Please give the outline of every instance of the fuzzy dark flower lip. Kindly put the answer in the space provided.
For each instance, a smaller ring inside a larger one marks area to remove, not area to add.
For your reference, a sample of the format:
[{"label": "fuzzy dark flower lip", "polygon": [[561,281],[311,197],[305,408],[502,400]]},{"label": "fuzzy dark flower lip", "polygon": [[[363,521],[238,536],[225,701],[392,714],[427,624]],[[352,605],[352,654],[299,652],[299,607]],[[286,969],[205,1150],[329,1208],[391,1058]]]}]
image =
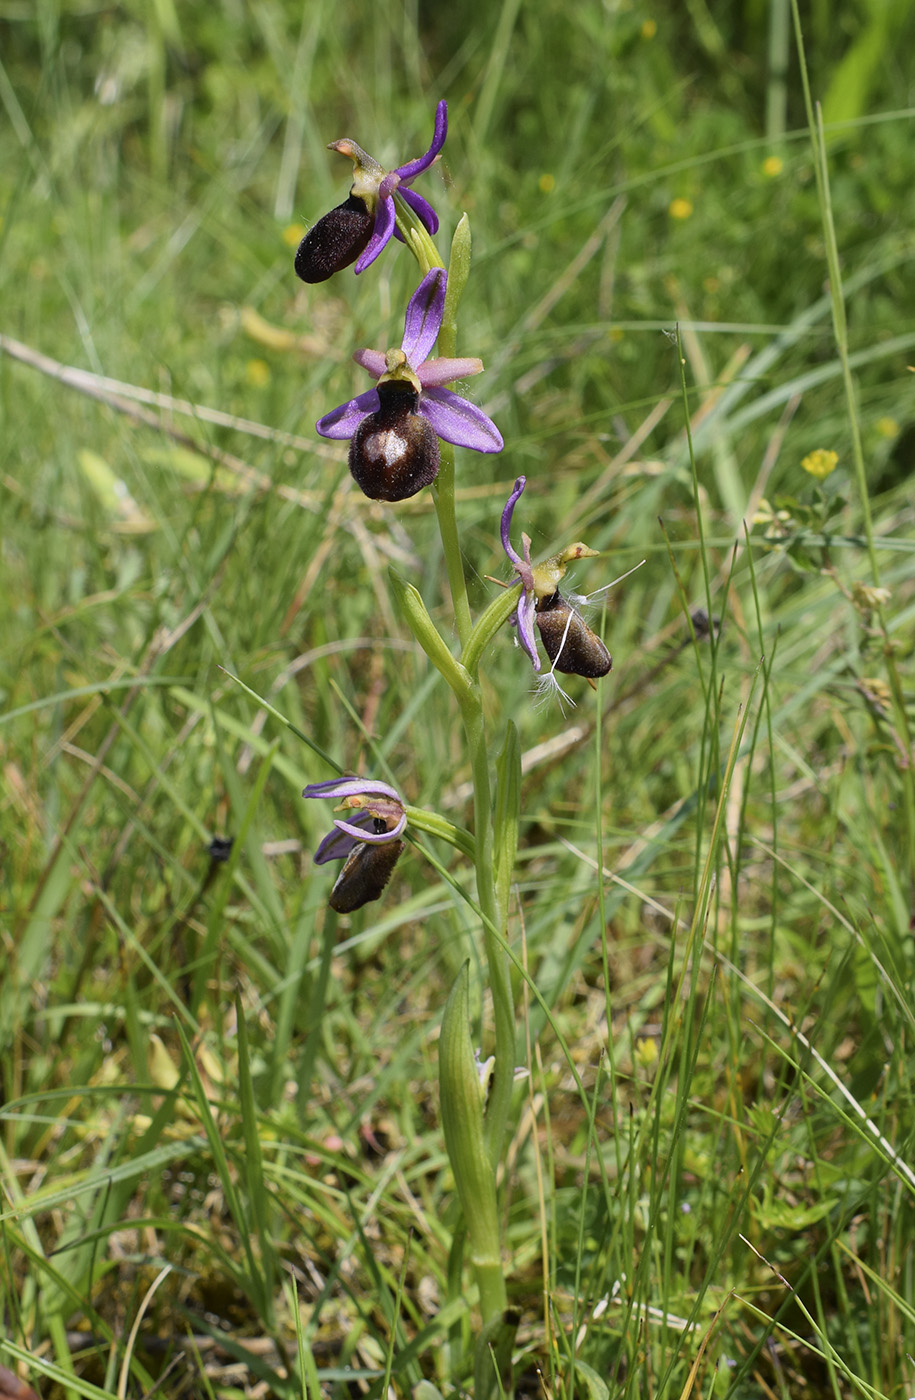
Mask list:
[{"label": "fuzzy dark flower lip", "polygon": [[514,508],[526,485],[526,477],[517,478],[502,513],[501,534],[503,548],[520,580],[521,592],[515,617],[519,642],[531,661],[534,671],[541,672],[541,662],[536,643],[535,624],[552,664],[551,671],[580,675],[592,681],[608,673],[612,665],[611,657],[604,644],[584,621],[572,602],[558,590],[569,563],[580,558],[595,557],[600,553],[578,541],[537,566],[531,563],[531,539],[526,533],[522,534],[523,556],[512,547],[510,533]]},{"label": "fuzzy dark flower lip", "polygon": [[437,106],[432,143],[423,155],[388,172],[350,137],[329,144],[329,148],[353,160],[354,174],[349,199],[318,221],[301,242],[295,258],[295,271],[305,282],[314,283],[323,281],[354,262],[357,275],[373,263],[393,236],[404,241],[396,225],[394,195],[399,194],[430,234],[436,234],[439,224],[438,217],[429,202],[409,187],[414,180],[434,163],[444,144],[447,133],[447,104],[443,99]]},{"label": "fuzzy dark flower lip", "polygon": [[314,856],[315,864],[322,865],[335,860],[344,860],[344,865],[333,887],[329,900],[331,908],[340,913],[350,913],[381,896],[405,844],[400,838],[406,826],[406,815],[403,803],[396,790],[385,782],[363,778],[345,777],[307,786],[302,793],[305,798],[336,799],[352,816],[347,819],[334,817],[333,828],[321,841]]},{"label": "fuzzy dark flower lip", "polygon": [[377,385],[324,415],[316,425],[317,433],[330,439],[351,439],[365,419],[379,412],[381,401],[379,390],[391,385],[413,390],[417,400],[415,411],[427,420],[437,436],[451,443],[485,453],[501,452],[504,440],[495,425],[476,405],[443,386],[451,382],[480,373],[484,366],[479,358],[428,358],[441,328],[445,302],[447,275],[443,268],[433,268],[424,278],[410,300],[406,313],[404,337],[400,348],[386,351],[359,349],[352,358],[376,378]]}]

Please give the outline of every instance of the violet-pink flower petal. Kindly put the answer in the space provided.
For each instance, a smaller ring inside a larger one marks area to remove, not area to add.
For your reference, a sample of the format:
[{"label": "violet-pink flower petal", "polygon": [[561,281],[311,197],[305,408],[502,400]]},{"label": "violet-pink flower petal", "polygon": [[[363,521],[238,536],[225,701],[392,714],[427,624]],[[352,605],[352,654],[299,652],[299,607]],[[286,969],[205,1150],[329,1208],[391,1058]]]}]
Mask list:
[{"label": "violet-pink flower petal", "polygon": [[541,670],[541,662],[537,649],[534,627],[536,610],[536,602],[532,569],[529,560],[518,554],[511,542],[510,533],[514,508],[526,485],[526,478],[522,475],[517,478],[502,513],[501,522],[501,539],[504,550],[519,577],[521,584],[521,592],[514,621],[517,626],[520,644],[530,659],[535,673]]},{"label": "violet-pink flower petal", "polygon": [[368,349],[358,349],[353,353],[352,358],[355,362],[365,369],[377,380],[386,372],[387,365],[385,352]]},{"label": "violet-pink flower petal", "polygon": [[513,548],[510,537],[510,532],[514,508],[526,486],[526,477],[522,475],[517,478],[512,491],[503,510],[501,520],[501,539],[504,550],[512,563],[518,566],[524,565],[524,561]]},{"label": "violet-pink flower petal", "polygon": [[[314,864],[322,865],[331,861],[346,859],[358,843],[352,836],[334,827],[321,841],[314,855]],[[373,823],[369,813],[364,815]]]},{"label": "violet-pink flower petal", "polygon": [[[347,834],[355,840],[362,841],[372,844],[388,842],[400,836],[406,827],[406,815],[404,812],[398,821],[392,829],[379,833],[362,826],[357,817],[351,822],[347,822],[339,818],[334,818],[334,825],[340,831]],[[371,813],[367,811],[364,815],[374,820]]]},{"label": "violet-pink flower petal", "polygon": [[438,104],[436,110],[434,133],[432,143],[424,155],[397,168],[395,172],[400,178],[402,184],[411,182],[415,177],[430,166],[443,147],[447,133],[447,104],[445,100],[441,100]]},{"label": "violet-pink flower petal", "polygon": [[428,360],[415,371],[423,388],[444,386],[457,380],[467,378],[482,372],[484,367],[481,358],[451,358],[444,357]]},{"label": "violet-pink flower petal", "polygon": [[522,590],[517,609],[516,618],[518,633],[518,638],[523,649],[529,657],[535,672],[539,672],[541,668],[541,660],[537,651],[534,624],[536,609],[536,602],[532,592]]},{"label": "violet-pink flower petal", "polygon": [[427,360],[439,333],[444,309],[447,275],[444,269],[436,267],[428,272],[410,298],[405,318],[405,329],[401,347],[409,365],[415,371]]},{"label": "violet-pink flower petal", "polygon": [[402,185],[397,192],[410,207],[431,234],[433,235],[439,230],[439,220],[437,214],[429,202],[419,193]]},{"label": "violet-pink flower petal", "polygon": [[356,776],[346,776],[308,785],[303,791],[303,798],[336,798],[341,799],[354,795],[385,796],[399,802],[400,794],[390,785],[382,781]]},{"label": "violet-pink flower petal", "polygon": [[355,263],[354,271],[358,275],[373,263],[390,240],[395,224],[395,212],[392,198],[379,198],[376,206],[374,227],[372,235],[367,246]]},{"label": "violet-pink flower petal", "polygon": [[501,451],[504,445],[502,437],[495,425],[476,405],[445,388],[431,387],[422,391],[419,404],[419,413],[426,417],[438,436],[456,445],[467,447],[482,453],[495,453]]},{"label": "violet-pink flower petal", "polygon": [[316,430],[323,437],[338,440],[351,439],[362,420],[368,415],[378,411],[380,401],[377,389],[368,390],[324,415],[316,424]]}]

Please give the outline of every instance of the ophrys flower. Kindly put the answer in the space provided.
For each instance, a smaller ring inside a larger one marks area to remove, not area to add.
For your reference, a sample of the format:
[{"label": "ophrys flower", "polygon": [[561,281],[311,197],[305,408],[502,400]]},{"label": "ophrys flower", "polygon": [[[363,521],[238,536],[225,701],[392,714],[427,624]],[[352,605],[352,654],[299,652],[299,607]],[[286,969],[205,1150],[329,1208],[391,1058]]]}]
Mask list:
[{"label": "ophrys flower", "polygon": [[339,913],[350,913],[381,896],[405,844],[400,837],[407,823],[402,800],[394,788],[382,782],[363,778],[345,777],[307,786],[302,793],[305,798],[337,798],[352,816],[347,819],[335,818],[333,828],[321,842],[314,856],[315,865],[343,859],[345,863],[329,896],[329,906]]},{"label": "ophrys flower", "polygon": [[372,499],[397,501],[409,498],[436,479],[440,463],[438,438],[485,453],[500,452],[504,444],[498,429],[478,407],[444,386],[450,382],[480,373],[484,366],[479,358],[428,358],[441,327],[448,276],[443,268],[433,268],[424,278],[408,303],[402,347],[386,351],[363,349],[354,352],[353,359],[377,379],[376,386],[326,414],[316,425],[318,433],[330,439],[350,439],[349,468],[363,492]]},{"label": "ophrys flower", "polygon": [[526,533],[522,534],[523,557],[511,545],[510,531],[515,504],[525,489],[526,477],[517,478],[502,514],[501,533],[503,547],[522,585],[516,616],[519,641],[530,659],[535,673],[542,669],[534,629],[536,623],[546,652],[552,664],[550,674],[556,671],[583,676],[591,681],[607,674],[612,666],[612,659],[603,642],[582,618],[575,605],[578,599],[564,597],[558,586],[569,563],[580,558],[597,556],[598,552],[578,541],[537,566],[532,564],[530,554],[531,539]]},{"label": "ophrys flower", "polygon": [[409,187],[415,178],[432,164],[441,150],[447,133],[447,108],[444,100],[437,106],[433,141],[424,155],[387,172],[351,138],[342,138],[327,147],[349,157],[354,163],[354,178],[348,199],[320,219],[303,238],[296,253],[295,271],[302,280],[311,284],[322,282],[354,262],[357,275],[373,263],[393,235],[403,239],[396,227],[394,195],[399,194],[431,234],[438,230],[438,219],[432,205]]}]

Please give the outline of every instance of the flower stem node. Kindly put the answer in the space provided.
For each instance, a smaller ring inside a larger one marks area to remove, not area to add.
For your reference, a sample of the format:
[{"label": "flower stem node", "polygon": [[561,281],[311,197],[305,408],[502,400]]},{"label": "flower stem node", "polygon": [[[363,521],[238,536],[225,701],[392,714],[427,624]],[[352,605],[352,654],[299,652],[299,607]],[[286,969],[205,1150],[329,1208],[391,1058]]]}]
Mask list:
[{"label": "flower stem node", "polygon": [[295,273],[308,284],[319,284],[355,262],[355,272],[359,274],[372,264],[393,236],[404,240],[396,226],[395,193],[403,199],[431,235],[437,232],[440,221],[431,205],[409,187],[417,176],[433,164],[442,149],[447,133],[447,107],[443,100],[437,106],[433,141],[424,155],[388,172],[352,139],[345,138],[330,144],[328,148],[350,158],[354,166],[354,177],[348,199],[320,219],[302,239],[295,257]]},{"label": "flower stem node", "polygon": [[482,372],[483,364],[478,358],[429,358],[442,324],[448,276],[443,268],[433,268],[424,278],[408,303],[402,347],[384,351],[358,349],[352,358],[376,379],[376,386],[333,410],[316,423],[318,434],[331,439],[350,439],[349,466],[354,479],[369,498],[390,501],[405,500],[435,480],[440,464],[438,438],[485,453],[501,452],[503,441],[498,429],[477,406],[445,387],[449,382]]},{"label": "flower stem node", "polygon": [[580,558],[594,557],[599,553],[578,541],[540,564],[532,565],[530,555],[531,540],[527,534],[522,534],[523,557],[511,545],[510,532],[514,507],[526,487],[526,477],[517,478],[502,515],[501,532],[503,547],[521,583],[521,593],[515,618],[520,643],[530,659],[536,673],[542,668],[534,631],[535,623],[545,650],[552,664],[551,671],[579,675],[592,681],[609,673],[613,660],[603,642],[584,620],[572,601],[560,593],[558,586],[569,563]]},{"label": "flower stem node", "polygon": [[343,859],[345,863],[333,887],[329,900],[330,907],[339,913],[351,913],[380,897],[405,846],[400,837],[407,824],[403,802],[395,789],[382,782],[361,778],[341,778],[307,786],[302,793],[305,798],[341,798],[340,809],[355,814],[349,819],[335,818],[332,831],[322,840],[314,856],[315,865]]}]

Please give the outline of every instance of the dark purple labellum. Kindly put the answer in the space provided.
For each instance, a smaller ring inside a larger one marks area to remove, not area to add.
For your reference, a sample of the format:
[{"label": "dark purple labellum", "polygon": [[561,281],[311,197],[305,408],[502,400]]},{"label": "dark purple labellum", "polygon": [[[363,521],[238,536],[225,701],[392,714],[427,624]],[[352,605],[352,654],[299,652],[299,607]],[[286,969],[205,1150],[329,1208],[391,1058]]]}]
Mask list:
[{"label": "dark purple labellum", "polygon": [[[361,843],[355,847],[348,857],[333,887],[329,900],[330,907],[338,913],[351,913],[368,903],[378,899],[384,891],[396,863],[404,849],[405,843],[399,839],[377,844]],[[375,823],[385,830],[384,823]]]},{"label": "dark purple labellum", "polygon": [[320,219],[302,239],[295,257],[295,272],[305,283],[314,284],[326,281],[335,273],[354,263],[369,244],[374,225],[374,214],[369,212],[363,199],[351,194],[348,199]]},{"label": "dark purple labellum", "polygon": [[611,656],[601,640],[583,620],[579,614],[558,591],[536,604],[535,618],[546,651],[556,671],[594,679],[607,675],[612,666]]},{"label": "dark purple labellum", "polygon": [[400,380],[378,384],[380,408],[360,423],[350,442],[349,463],[351,473],[365,495],[374,500],[400,501],[411,497],[434,481],[439,471],[440,457],[438,438],[428,421],[417,412],[418,396],[410,385]]}]

